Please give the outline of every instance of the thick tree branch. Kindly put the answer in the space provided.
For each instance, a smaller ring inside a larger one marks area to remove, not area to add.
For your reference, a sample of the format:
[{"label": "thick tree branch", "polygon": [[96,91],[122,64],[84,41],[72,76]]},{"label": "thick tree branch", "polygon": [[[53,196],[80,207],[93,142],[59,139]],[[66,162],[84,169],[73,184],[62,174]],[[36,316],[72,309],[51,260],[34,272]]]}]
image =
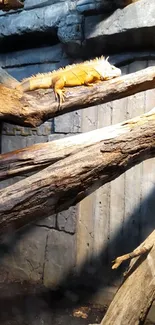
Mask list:
[{"label": "thick tree branch", "polygon": [[118,124],[114,126],[110,126],[91,131],[86,133],[77,135],[46,143],[35,144],[29,147],[24,148],[0,155],[0,180],[2,180],[19,175],[23,175],[25,173],[33,172],[37,170],[41,170],[46,167],[58,161],[71,156],[88,147],[103,140],[109,139],[129,132],[133,129],[133,125],[138,125],[137,123],[145,124],[145,123],[149,122],[150,118],[154,120],[154,109],[147,113],[140,116]]},{"label": "thick tree branch", "polygon": [[[125,122],[119,123],[114,126],[110,126],[91,131],[86,133],[57,140],[44,143],[38,143],[26,148],[20,149],[7,153],[0,155],[0,180],[7,179],[19,175],[27,174],[30,172],[38,171],[58,161],[71,156],[92,145],[106,139],[114,138],[119,135],[124,134],[132,130],[134,122],[137,124],[137,117],[132,119]],[[141,123],[147,123],[149,114],[151,114],[151,119],[154,111],[151,110],[150,113],[145,114],[138,118]]]},{"label": "thick tree branch", "polygon": [[140,325],[144,324],[145,319],[150,307],[155,298],[155,266],[154,262],[155,258],[155,232],[154,230],[148,238],[137,248],[137,251],[143,250],[144,247],[149,247],[148,251],[144,255],[136,257],[131,261],[130,266],[127,273],[126,272],[125,280],[115,295],[113,300],[110,305],[100,325],[107,325],[116,324],[114,325],[135,324]]},{"label": "thick tree branch", "polygon": [[104,82],[100,82],[92,87],[78,87],[68,88],[66,92],[67,97],[61,108],[59,110],[58,104],[55,100],[52,89],[44,90],[43,89],[26,93],[22,96],[19,92],[13,89],[9,89],[0,84],[0,119],[16,124],[34,127],[39,125],[50,118],[72,111],[85,108],[86,107],[101,104],[135,94],[135,93],[154,88],[155,86],[155,67],[150,67],[140,71]]},{"label": "thick tree branch", "polygon": [[[113,126],[108,129],[103,138],[96,143],[85,146],[79,150],[74,152],[67,157],[56,162],[52,165],[35,174],[0,191],[0,233],[2,233],[10,227],[17,229],[37,219],[48,216],[65,209],[77,203],[104,184],[114,179],[123,173],[128,169],[146,159],[155,156],[155,108],[152,111],[135,119],[123,123],[119,127]],[[112,132],[113,127],[113,136],[111,136]]]}]

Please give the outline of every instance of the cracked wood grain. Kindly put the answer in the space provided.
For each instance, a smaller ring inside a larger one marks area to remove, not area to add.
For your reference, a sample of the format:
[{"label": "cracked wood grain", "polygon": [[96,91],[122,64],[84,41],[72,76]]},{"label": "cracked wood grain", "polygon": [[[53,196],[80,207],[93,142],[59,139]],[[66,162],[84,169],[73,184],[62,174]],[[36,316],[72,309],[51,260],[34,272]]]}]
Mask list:
[{"label": "cracked wood grain", "polygon": [[[59,160],[31,176],[14,184],[7,187],[0,191],[0,234],[11,228],[15,230],[21,228],[27,224],[64,210],[77,203],[104,184],[116,178],[130,168],[144,160],[151,158],[155,156],[155,108],[148,113],[140,116],[134,119],[106,128],[106,132],[101,129],[104,135],[102,138],[98,136],[98,141],[94,142],[89,139],[89,143],[82,145],[84,142],[85,134],[82,134],[81,147],[76,152],[76,146],[74,141],[74,150],[68,154],[59,156]],[[58,139],[55,144],[54,152],[56,152],[57,146]],[[64,148],[63,141],[61,150]]]},{"label": "cracked wood grain", "polygon": [[85,133],[46,143],[35,144],[29,147],[24,148],[0,155],[0,180],[4,180],[18,175],[22,175],[26,173],[38,171],[52,164],[74,155],[92,145],[101,141],[116,137],[122,134],[125,134],[131,131],[135,125],[141,125],[149,122],[149,120],[154,120],[154,109],[150,111],[151,112],[129,120],[115,125],[102,128]]},{"label": "cracked wood grain", "polygon": [[60,108],[55,99],[52,89],[43,90],[43,89],[22,93],[14,89],[10,89],[1,84],[0,87],[0,119],[12,123],[25,126],[34,127],[38,126],[50,118],[52,118],[69,112],[104,103],[126,97],[145,90],[151,89],[155,87],[155,67],[150,67],[140,71],[106,81],[101,82],[91,87],[86,87],[86,86],[66,88],[66,97],[65,101]]}]

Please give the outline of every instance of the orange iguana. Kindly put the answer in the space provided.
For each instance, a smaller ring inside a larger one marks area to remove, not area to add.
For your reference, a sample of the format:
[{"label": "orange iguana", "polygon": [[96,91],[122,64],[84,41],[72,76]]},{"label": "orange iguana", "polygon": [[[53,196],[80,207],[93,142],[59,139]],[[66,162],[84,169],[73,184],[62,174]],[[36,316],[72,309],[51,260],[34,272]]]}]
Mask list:
[{"label": "orange iguana", "polygon": [[56,99],[59,99],[60,106],[64,100],[65,96],[64,91],[65,93],[64,87],[70,87],[84,85],[88,86],[92,85],[97,82],[110,79],[121,75],[121,70],[112,65],[108,61],[108,57],[106,60],[102,55],[102,57],[80,63],[69,65],[63,68],[58,69],[48,73],[42,74],[38,74],[29,78],[23,80],[17,87],[19,89],[23,92],[43,88],[53,88],[55,95]]}]

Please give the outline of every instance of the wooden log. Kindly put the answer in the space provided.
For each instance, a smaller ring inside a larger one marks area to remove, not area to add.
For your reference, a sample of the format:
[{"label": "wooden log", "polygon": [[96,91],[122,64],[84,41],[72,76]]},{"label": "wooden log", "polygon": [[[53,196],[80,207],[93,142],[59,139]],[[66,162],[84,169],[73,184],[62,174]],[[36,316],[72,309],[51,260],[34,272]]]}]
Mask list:
[{"label": "wooden log", "polygon": [[141,256],[135,257],[130,263],[128,271],[122,284],[116,293],[100,325],[134,325],[132,324],[140,325],[144,324],[147,314],[155,298],[155,244],[155,230],[150,235],[136,250],[140,250],[144,247],[153,247]]},{"label": "wooden log", "polygon": [[[103,138],[94,144],[91,144],[74,152],[67,157],[58,161],[39,172],[27,178],[7,187],[0,191],[0,234],[4,232],[10,227],[15,230],[31,222],[64,210],[77,203],[104,184],[114,179],[136,164],[155,155],[155,108],[148,113],[140,116],[135,119],[122,123],[120,127],[113,126],[108,129]],[[112,132],[113,127],[113,136],[111,136]],[[83,133],[83,140],[85,136]]]},{"label": "wooden log", "polygon": [[[38,171],[54,163],[72,155],[103,140],[109,139],[131,131],[133,127],[133,124],[137,122],[137,117],[124,122],[119,123],[114,126],[110,126],[91,131],[83,134],[76,135],[69,137],[49,142],[43,143],[39,143],[19,150],[15,150],[11,152],[0,155],[0,180],[3,180],[26,173]],[[148,113],[141,116],[140,119],[144,124],[148,119],[149,115]],[[153,116],[153,110],[149,113]]]},{"label": "wooden log", "polygon": [[34,127],[38,126],[50,118],[58,116],[68,112],[104,103],[118,99],[135,94],[135,93],[154,88],[155,86],[155,67],[151,66],[151,67],[144,69],[140,71],[107,81],[101,82],[91,87],[82,86],[80,87],[71,87],[66,90],[66,99],[60,108],[58,102],[56,102],[52,89],[42,90],[44,89],[28,92],[23,94],[14,89],[9,89],[0,84],[0,119],[11,123],[15,123],[20,125]]}]

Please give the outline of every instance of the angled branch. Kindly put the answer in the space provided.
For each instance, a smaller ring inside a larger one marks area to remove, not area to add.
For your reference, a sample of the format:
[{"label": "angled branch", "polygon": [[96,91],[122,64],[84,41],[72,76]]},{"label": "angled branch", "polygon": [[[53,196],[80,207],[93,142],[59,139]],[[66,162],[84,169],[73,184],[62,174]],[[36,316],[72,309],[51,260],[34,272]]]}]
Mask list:
[{"label": "angled branch", "polygon": [[123,262],[129,259],[131,259],[142,255],[147,253],[148,252],[149,252],[153,245],[149,245],[146,247],[147,246],[142,246],[137,248],[133,251],[124,255],[117,257],[113,262],[112,270],[113,269],[117,269],[122,263]]},{"label": "angled branch", "polygon": [[154,279],[155,275],[155,268],[154,264],[155,256],[155,231],[153,231],[139,247],[135,251],[145,251],[144,247],[147,248],[145,253],[141,256],[134,257],[131,262],[128,270],[125,276],[124,281],[116,293],[100,325],[109,325],[113,324],[118,325],[131,324],[135,324],[139,325],[144,323],[147,314],[155,298],[155,283]]},{"label": "angled branch", "polygon": [[[66,154],[58,155],[60,160],[49,166],[39,172],[0,191],[0,234],[9,228],[17,229],[37,219],[48,216],[60,211],[64,210],[77,203],[104,184],[116,178],[130,168],[144,160],[149,158],[155,156],[155,108],[148,113],[140,116],[135,119],[127,121],[118,125],[107,128],[105,133],[101,130],[104,134],[102,138],[98,136],[99,140],[95,143],[86,141],[87,145],[85,145],[85,136],[83,133],[83,145],[76,152],[76,148],[67,156]],[[54,147],[54,156],[56,157],[57,140]],[[58,153],[62,146],[58,145]],[[100,130],[96,130],[97,134]],[[50,153],[50,160],[52,156]]]},{"label": "angled branch", "polygon": [[74,87],[66,89],[66,99],[59,110],[58,104],[55,99],[52,89],[45,90],[41,89],[36,91],[32,91],[28,93],[24,93],[23,95],[14,89],[9,89],[0,84],[0,119],[13,123],[26,126],[34,127],[38,126],[50,118],[72,111],[104,103],[118,99],[135,94],[135,93],[154,88],[155,86],[155,67],[150,67],[140,71],[107,81],[101,82],[91,87],[82,86],[80,87]]}]

